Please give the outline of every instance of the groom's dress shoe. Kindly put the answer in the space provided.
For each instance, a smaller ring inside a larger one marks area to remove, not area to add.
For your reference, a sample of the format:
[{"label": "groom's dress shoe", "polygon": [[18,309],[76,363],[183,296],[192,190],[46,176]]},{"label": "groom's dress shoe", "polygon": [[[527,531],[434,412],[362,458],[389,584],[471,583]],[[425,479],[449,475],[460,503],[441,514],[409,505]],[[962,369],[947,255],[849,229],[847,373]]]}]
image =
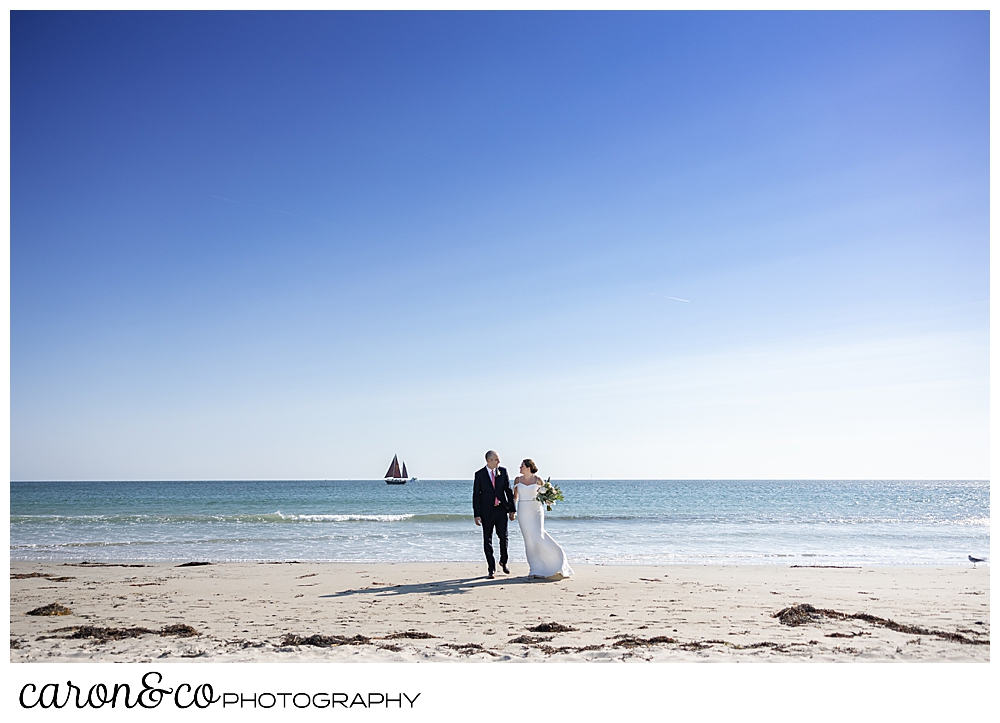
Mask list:
[{"label": "groom's dress shoe", "polygon": [[488,574],[488,579],[494,579],[495,577],[495,575],[493,571],[489,571]]},{"label": "groom's dress shoe", "polygon": [[504,564],[501,566],[504,573],[508,574],[511,572],[506,564]]}]

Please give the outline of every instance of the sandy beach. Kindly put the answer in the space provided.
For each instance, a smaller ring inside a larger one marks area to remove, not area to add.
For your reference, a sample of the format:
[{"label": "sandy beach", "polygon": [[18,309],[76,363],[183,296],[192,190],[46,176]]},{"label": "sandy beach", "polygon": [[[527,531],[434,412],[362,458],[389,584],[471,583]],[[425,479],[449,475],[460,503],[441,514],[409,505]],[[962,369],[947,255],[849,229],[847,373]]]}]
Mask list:
[{"label": "sandy beach", "polygon": [[762,566],[577,566],[574,577],[557,581],[529,580],[518,566],[494,580],[484,578],[481,564],[219,563],[181,566],[177,563],[61,563],[11,562],[11,662],[212,662],[629,661],[989,661],[989,567],[901,567],[823,568]]}]

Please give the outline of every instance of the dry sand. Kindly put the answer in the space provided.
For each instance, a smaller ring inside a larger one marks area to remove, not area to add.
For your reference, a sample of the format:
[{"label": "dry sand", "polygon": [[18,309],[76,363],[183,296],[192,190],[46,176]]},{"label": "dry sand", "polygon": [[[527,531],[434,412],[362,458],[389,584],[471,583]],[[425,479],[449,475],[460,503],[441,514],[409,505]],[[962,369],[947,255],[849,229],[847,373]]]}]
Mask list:
[{"label": "dry sand", "polygon": [[[489,581],[478,564],[221,563],[199,566],[157,563],[123,565],[11,562],[11,662],[169,662],[654,661],[989,661],[989,567],[944,567],[799,568],[768,566],[613,566],[574,565],[577,575],[561,581],[528,580],[522,565]],[[28,611],[51,604],[64,605],[71,613],[53,616],[28,615]]]}]

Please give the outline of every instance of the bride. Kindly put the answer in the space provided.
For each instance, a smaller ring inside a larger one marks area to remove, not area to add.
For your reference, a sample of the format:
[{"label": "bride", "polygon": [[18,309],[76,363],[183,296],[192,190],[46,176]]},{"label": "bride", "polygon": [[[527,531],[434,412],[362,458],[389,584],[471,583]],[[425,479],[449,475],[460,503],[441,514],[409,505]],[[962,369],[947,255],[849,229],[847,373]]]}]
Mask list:
[{"label": "bride", "polygon": [[516,507],[516,515],[525,547],[526,556],[530,567],[529,577],[567,577],[574,574],[563,550],[544,529],[544,505],[534,499],[539,488],[540,479],[536,476],[537,468],[532,459],[524,459],[520,467],[520,475],[515,480],[513,494]]}]

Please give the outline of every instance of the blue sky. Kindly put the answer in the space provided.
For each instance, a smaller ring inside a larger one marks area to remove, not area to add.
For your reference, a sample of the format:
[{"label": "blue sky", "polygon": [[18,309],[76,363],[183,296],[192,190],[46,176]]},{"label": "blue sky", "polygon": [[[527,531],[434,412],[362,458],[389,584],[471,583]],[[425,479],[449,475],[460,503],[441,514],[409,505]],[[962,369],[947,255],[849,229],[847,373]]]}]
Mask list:
[{"label": "blue sky", "polygon": [[988,478],[989,26],[988,13],[14,13],[11,19],[11,474],[14,479],[377,478],[397,452],[418,477],[467,477],[492,446],[512,468],[526,455],[555,477],[700,478]]}]

